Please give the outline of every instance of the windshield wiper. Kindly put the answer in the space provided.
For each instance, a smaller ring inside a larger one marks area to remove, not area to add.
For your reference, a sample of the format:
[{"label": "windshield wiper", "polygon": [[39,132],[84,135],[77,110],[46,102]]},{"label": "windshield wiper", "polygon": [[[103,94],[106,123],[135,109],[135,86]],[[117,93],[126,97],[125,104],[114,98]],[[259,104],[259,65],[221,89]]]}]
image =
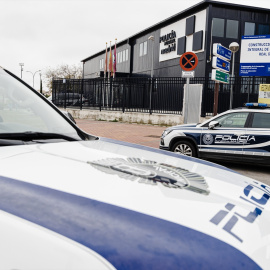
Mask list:
[{"label": "windshield wiper", "polygon": [[[10,141],[10,143],[16,141],[28,142],[32,141],[47,140],[59,139],[67,141],[77,141],[79,140],[69,136],[67,136],[63,134],[53,133],[34,132],[28,131],[30,132],[16,133],[5,133],[0,134],[0,140],[7,143]],[[2,145],[1,143],[0,141],[0,145]]]}]

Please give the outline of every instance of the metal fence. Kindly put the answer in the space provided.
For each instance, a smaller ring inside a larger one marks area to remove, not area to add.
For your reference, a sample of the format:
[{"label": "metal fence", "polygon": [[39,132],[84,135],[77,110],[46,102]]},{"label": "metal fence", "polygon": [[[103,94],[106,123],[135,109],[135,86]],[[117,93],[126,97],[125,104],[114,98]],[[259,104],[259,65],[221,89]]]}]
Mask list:
[{"label": "metal fence", "polygon": [[[184,86],[186,82],[185,78],[173,77],[175,78],[125,78],[105,79],[101,78],[93,79],[61,79],[53,80],[53,87],[52,100],[57,106],[95,109],[100,110],[109,110],[127,112],[133,112],[169,114],[182,114]],[[238,77],[230,79],[230,84],[219,84],[219,91],[218,114],[229,109],[230,97],[230,89],[233,88],[233,107],[240,107],[247,102],[257,102],[258,98],[259,85],[262,83],[270,83],[270,78],[266,77]],[[190,84],[203,84],[203,95],[201,116],[212,115],[213,113],[214,94],[215,82],[207,78],[190,78]]]},{"label": "metal fence", "polygon": [[[229,84],[224,84],[220,83],[219,86],[218,109],[218,113],[224,112],[229,109],[230,99],[230,90],[232,86],[233,92],[233,99],[232,108],[242,107],[245,103],[250,102],[258,102],[258,98],[259,88],[260,84],[270,83],[270,77],[236,77],[234,78],[230,78]],[[214,92],[215,86],[215,82],[209,79],[206,83],[207,87],[204,88],[204,93],[202,105],[202,116],[209,115],[213,115]]]},{"label": "metal fence", "polygon": [[56,105],[66,107],[75,107],[96,109],[103,110],[111,110],[127,112],[160,113],[181,114],[183,105],[183,88],[185,83],[185,79],[179,78],[117,78],[113,79],[101,79],[65,80],[65,84],[62,79],[53,80],[53,91],[52,100]]}]

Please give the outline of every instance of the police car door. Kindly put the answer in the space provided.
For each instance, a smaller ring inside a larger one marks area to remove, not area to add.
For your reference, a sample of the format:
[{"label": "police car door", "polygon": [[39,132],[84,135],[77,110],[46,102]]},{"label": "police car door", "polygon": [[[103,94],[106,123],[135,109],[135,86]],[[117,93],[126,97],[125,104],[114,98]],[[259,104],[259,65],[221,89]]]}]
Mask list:
[{"label": "police car door", "polygon": [[229,158],[240,159],[242,158],[243,148],[244,141],[246,140],[246,126],[248,122],[249,117],[249,112],[235,111],[237,112],[231,112],[214,119],[216,122],[215,127],[209,128],[210,121],[204,126],[202,130],[199,150],[202,157],[227,159]]},{"label": "police car door", "polygon": [[249,126],[246,130],[246,140],[243,147],[243,154],[246,160],[262,161],[269,161],[270,157],[270,113],[264,112],[252,112]]}]

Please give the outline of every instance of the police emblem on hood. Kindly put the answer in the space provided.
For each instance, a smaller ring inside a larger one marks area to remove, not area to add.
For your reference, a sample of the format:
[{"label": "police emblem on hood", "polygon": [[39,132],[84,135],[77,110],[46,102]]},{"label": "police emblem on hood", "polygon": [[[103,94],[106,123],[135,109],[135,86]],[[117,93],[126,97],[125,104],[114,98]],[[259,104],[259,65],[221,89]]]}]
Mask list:
[{"label": "police emblem on hood", "polygon": [[170,188],[185,189],[195,192],[207,195],[209,194],[208,185],[203,176],[196,173],[191,172],[182,168],[163,163],[158,163],[154,161],[139,159],[141,158],[107,158],[109,159],[97,160],[99,161],[87,162],[92,166],[101,171],[111,174],[115,174],[122,178],[124,178],[133,181],[137,180],[138,182],[147,184],[156,185],[159,183],[166,187]]}]

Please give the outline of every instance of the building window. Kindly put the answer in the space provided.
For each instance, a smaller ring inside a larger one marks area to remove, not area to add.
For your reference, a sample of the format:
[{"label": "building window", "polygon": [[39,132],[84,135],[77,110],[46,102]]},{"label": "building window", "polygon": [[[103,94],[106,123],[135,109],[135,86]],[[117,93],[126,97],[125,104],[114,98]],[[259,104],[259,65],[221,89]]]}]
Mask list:
[{"label": "building window", "polygon": [[143,54],[143,43],[140,43],[140,47],[139,50],[140,48],[139,56],[142,56]]},{"label": "building window", "polygon": [[[121,51],[117,53],[117,62],[120,63],[128,61],[128,49]],[[143,52],[143,48],[145,47],[142,47],[142,54]],[[141,44],[143,44],[142,42]]]},{"label": "building window", "polygon": [[122,52],[123,56],[123,62],[127,61],[126,60],[125,50]]},{"label": "building window", "polygon": [[128,55],[128,49],[125,50],[126,56],[126,60],[127,62],[129,58]]},{"label": "building window", "polygon": [[245,36],[251,35],[255,35],[255,23],[247,22],[245,22],[245,26],[244,33]]},{"label": "building window", "polygon": [[220,37],[224,37],[224,30],[225,20],[223,19],[217,18],[213,18],[212,23],[212,36]]},{"label": "building window", "polygon": [[269,25],[263,24],[259,24],[258,27],[258,35],[268,35],[269,33]]},{"label": "building window", "polygon": [[121,64],[123,61],[123,57],[122,59],[123,52],[120,52],[120,56],[119,61]]},{"label": "building window", "polygon": [[147,54],[147,41],[146,41],[142,43],[140,43],[140,49],[139,56],[142,56]]},{"label": "building window", "polygon": [[143,54],[146,55],[147,53],[147,41],[144,42],[144,47]]},{"label": "building window", "polygon": [[103,69],[104,67],[104,59],[100,59],[99,63],[100,65],[100,69]]},{"label": "building window", "polygon": [[238,37],[238,28],[239,22],[235,20],[227,20],[226,29],[226,37],[228,38],[232,38],[237,39]]}]

